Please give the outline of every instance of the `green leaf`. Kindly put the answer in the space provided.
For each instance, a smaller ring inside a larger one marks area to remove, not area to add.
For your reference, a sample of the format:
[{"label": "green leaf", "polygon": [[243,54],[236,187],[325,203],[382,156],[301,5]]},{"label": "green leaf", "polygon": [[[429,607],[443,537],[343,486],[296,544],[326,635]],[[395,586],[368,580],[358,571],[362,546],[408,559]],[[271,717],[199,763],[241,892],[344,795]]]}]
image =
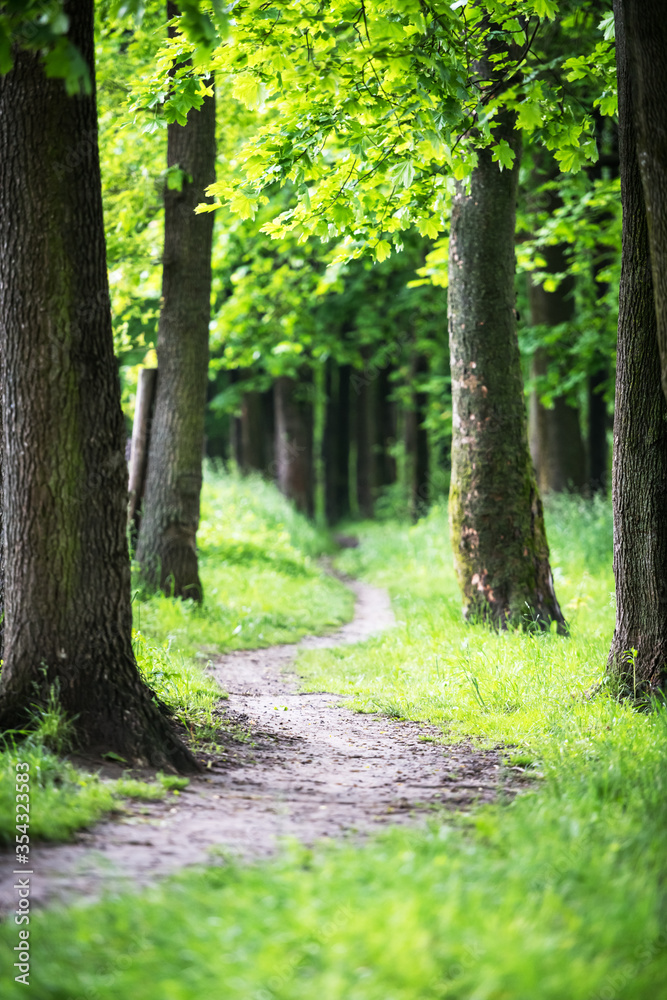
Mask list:
[{"label": "green leaf", "polygon": [[507,141],[503,139],[499,143],[492,147],[492,157],[493,161],[498,162],[501,170],[505,168],[510,169],[514,166],[515,154]]},{"label": "green leaf", "polygon": [[254,218],[257,207],[257,202],[249,198],[241,192],[237,192],[232,199],[229,206],[231,211],[242,219]]},{"label": "green leaf", "polygon": [[232,91],[232,96],[243,103],[250,109],[256,109],[261,102],[262,98],[262,85],[258,78],[250,74],[242,74],[235,79]]},{"label": "green leaf", "polygon": [[599,30],[603,31],[605,40],[615,40],[615,20],[613,11],[611,11],[599,22],[598,27]]},{"label": "green leaf", "polygon": [[427,236],[432,239],[437,239],[440,232],[441,226],[435,218],[431,217],[417,220],[417,227],[420,235]]},{"label": "green leaf", "polygon": [[557,0],[534,0],[533,5],[536,14],[540,17],[545,17],[553,20],[556,16],[558,12],[558,5]]},{"label": "green leaf", "polygon": [[617,114],[618,108],[618,98],[616,93],[608,93],[593,102],[595,106],[599,107],[601,114],[605,116],[613,116]]},{"label": "green leaf", "polygon": [[181,168],[177,165],[173,165],[167,169],[165,176],[167,189],[172,190],[182,191],[184,182],[186,180],[191,180],[188,174]]},{"label": "green leaf", "polygon": [[406,188],[410,187],[414,179],[414,168],[412,160],[408,160],[397,168],[394,175],[396,182]]},{"label": "green leaf", "polygon": [[382,262],[390,256],[391,252],[391,244],[385,240],[379,240],[374,249],[374,253],[378,262]]},{"label": "green leaf", "polygon": [[519,108],[517,123],[518,127],[527,131],[531,131],[542,125],[542,113],[538,103],[528,101],[521,104]]}]

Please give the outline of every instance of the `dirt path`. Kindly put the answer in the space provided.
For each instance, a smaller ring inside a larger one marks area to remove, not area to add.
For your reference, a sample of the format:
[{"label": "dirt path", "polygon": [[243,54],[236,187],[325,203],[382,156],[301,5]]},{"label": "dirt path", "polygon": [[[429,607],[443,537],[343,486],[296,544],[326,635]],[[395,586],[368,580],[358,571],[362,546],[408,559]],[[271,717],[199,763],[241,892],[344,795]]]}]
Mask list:
[{"label": "dirt path", "polygon": [[[387,593],[359,582],[349,582],[357,600],[354,620],[332,636],[307,638],[298,644],[230,653],[213,664],[214,676],[229,694],[226,713],[252,731],[251,742],[235,745],[233,758],[218,763],[177,797],[153,804],[135,804],[120,821],[107,821],[78,836],[76,843],[56,846],[35,845],[31,851],[31,903],[96,896],[103,890],[145,886],[157,877],[191,864],[206,862],[211,848],[248,859],[268,856],[276,850],[282,837],[294,837],[309,844],[321,839],[371,831],[389,823],[414,822],[438,805],[464,809],[477,802],[493,801],[501,788],[511,795],[521,777],[502,767],[497,753],[462,745],[448,747],[418,739],[440,731],[379,716],[361,715],[339,707],[340,695],[298,693],[298,677],[285,672],[301,648],[329,647],[358,642],[394,625]],[[12,854],[1,853],[0,912],[13,906]]]}]

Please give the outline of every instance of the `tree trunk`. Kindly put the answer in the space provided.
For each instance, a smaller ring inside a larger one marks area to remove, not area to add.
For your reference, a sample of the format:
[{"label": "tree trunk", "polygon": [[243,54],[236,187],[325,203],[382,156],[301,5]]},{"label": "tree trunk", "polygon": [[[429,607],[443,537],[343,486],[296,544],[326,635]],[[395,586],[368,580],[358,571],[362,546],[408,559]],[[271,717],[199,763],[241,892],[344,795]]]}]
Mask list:
[{"label": "tree trunk", "polygon": [[260,471],[266,467],[264,452],[264,411],[262,394],[257,391],[250,391],[243,394],[241,410],[241,467],[243,472]]},{"label": "tree trunk", "polygon": [[[206,200],[205,190],[215,179],[215,96],[206,96],[200,110],[190,110],[186,125],[168,125],[168,167],[180,167],[185,173],[181,189],[165,189],[165,232],[161,312],[157,339],[158,378],[143,511],[136,556],[146,581],[167,593],[201,602],[203,593],[198,571],[196,536],[199,522],[207,381],[213,213],[195,214],[195,208]],[[173,4],[168,4],[170,17],[177,11]]]},{"label": "tree trunk", "polygon": [[331,359],[327,365],[327,403],[324,445],[326,491],[326,515],[328,524],[335,524],[349,514],[349,447],[350,425],[350,365],[340,366]]},{"label": "tree trunk", "polygon": [[[2,320],[4,511],[3,558],[6,573],[5,658],[0,681],[0,725],[21,728],[34,705],[46,705],[52,688],[75,725],[80,741],[90,752],[112,751],[133,762],[193,769],[197,766],[139,676],[131,645],[130,569],[126,537],[127,479],[124,424],[120,406],[120,389],[113,347],[103,225],[95,95],[68,97],[61,80],[46,79],[38,53],[18,52],[13,70],[0,83],[0,313]],[[64,8],[70,22],[69,41],[78,47],[94,74],[93,0],[69,0]]]},{"label": "tree trunk", "polygon": [[392,389],[391,374],[392,368],[386,364],[378,373],[377,411],[378,453],[378,481],[380,486],[389,486],[396,482],[397,476],[396,458],[392,450],[396,444],[397,424],[396,403],[391,399]]},{"label": "tree trunk", "polygon": [[376,413],[377,413],[376,400],[378,385],[376,372],[372,371],[357,380],[356,434],[357,446],[357,483],[358,505],[362,517],[369,518],[373,517],[374,506],[377,495],[377,481],[378,477],[377,456],[375,445],[377,436]]},{"label": "tree trunk", "polygon": [[130,455],[129,480],[128,524],[132,535],[136,537],[140,521],[141,508],[144,492],[152,414],[154,404],[157,369],[143,368],[139,370]]},{"label": "tree trunk", "polygon": [[607,382],[608,372],[603,368],[588,376],[588,485],[591,493],[606,493],[607,489],[608,467],[608,456],[607,433],[608,419],[606,403],[601,391]]},{"label": "tree trunk", "polygon": [[622,0],[621,6],[623,14],[627,48],[627,69],[632,96],[636,148],[641,177],[648,228],[659,353],[661,361],[663,391],[667,399],[667,63],[664,55],[667,50],[667,22],[663,0]]},{"label": "tree trunk", "polygon": [[[408,498],[410,514],[414,519],[421,515],[428,504],[430,491],[429,468],[429,446],[428,433],[424,425],[427,413],[428,397],[426,393],[418,391],[419,377],[428,373],[428,362],[425,356],[413,354],[410,368],[411,392],[412,404],[405,413],[406,443],[406,470],[408,477]],[[417,386],[412,384],[412,380],[417,381]]]},{"label": "tree trunk", "polygon": [[514,227],[520,141],[509,114],[498,116],[497,139],[505,139],[516,153],[514,169],[500,171],[488,149],[479,151],[479,162],[472,175],[470,195],[459,187],[452,204],[449,273],[449,324],[453,414],[452,469],[450,492],[450,528],[456,569],[464,600],[464,615],[502,625],[536,622],[545,627],[554,619],[564,631],[564,619],[554,592],[541,503],[529,454],[514,301]]},{"label": "tree trunk", "polygon": [[312,516],[314,503],[312,466],[313,432],[313,412],[312,401],[307,391],[311,386],[286,376],[279,377],[274,385],[277,477],[279,490],[294,502],[297,509]]},{"label": "tree trunk", "polygon": [[269,475],[274,466],[275,458],[275,412],[274,389],[272,385],[268,390],[264,391],[261,395],[262,405],[262,427],[264,463],[262,471]]},{"label": "tree trunk", "polygon": [[629,5],[616,0],[615,7],[619,110],[619,137],[623,215],[622,262],[620,289],[612,486],[614,513],[614,571],[616,582],[616,624],[607,670],[620,682],[622,693],[637,697],[665,689],[667,656],[667,460],[667,406],[661,387],[661,374],[647,222],[635,131],[635,94],[628,69],[622,10]]},{"label": "tree trunk", "polygon": [[[586,459],[581,433],[578,408],[569,404],[564,396],[557,397],[552,408],[544,407],[534,391],[531,400],[531,452],[537,475],[539,493],[573,490],[582,491],[586,484]],[[532,325],[550,327],[569,322],[574,318],[573,279],[565,278],[554,292],[547,292],[543,285],[528,283]],[[567,267],[563,246],[544,248],[549,273],[562,273]],[[533,357],[531,375],[536,376],[546,374],[551,363],[548,351],[540,347]]]}]

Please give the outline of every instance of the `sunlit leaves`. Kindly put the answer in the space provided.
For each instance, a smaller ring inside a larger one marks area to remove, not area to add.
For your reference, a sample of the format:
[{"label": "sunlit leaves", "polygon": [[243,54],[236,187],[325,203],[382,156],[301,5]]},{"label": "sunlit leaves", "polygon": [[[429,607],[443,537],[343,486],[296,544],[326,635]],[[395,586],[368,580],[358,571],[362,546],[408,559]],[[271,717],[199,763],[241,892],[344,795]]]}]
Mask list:
[{"label": "sunlit leaves", "polygon": [[[252,108],[262,108],[261,124],[240,155],[238,182],[246,198],[277,182],[296,181],[300,204],[266,229],[278,237],[298,227],[326,239],[346,233],[368,241],[370,247],[381,237],[386,203],[400,201],[399,225],[407,227],[420,217],[438,216],[446,199],[448,176],[464,182],[474,167],[479,145],[490,145],[500,169],[510,168],[514,159],[509,144],[494,141],[494,116],[503,106],[517,109],[517,125],[556,152],[563,169],[576,170],[596,155],[592,124],[579,100],[562,89],[554,64],[542,73],[539,53],[540,21],[553,20],[559,12],[556,0],[497,0],[484,4],[438,4],[427,8],[409,0],[397,6],[381,0],[367,0],[362,6],[335,0],[323,7],[313,0],[289,0],[278,7],[266,7],[258,0],[247,0],[234,8],[233,41],[215,51],[211,64],[234,79],[233,94]],[[588,54],[582,57],[605,113],[613,107],[613,87],[608,52],[600,50],[591,64]],[[497,41],[492,59],[497,86],[477,81],[474,60],[484,53],[489,30]],[[213,190],[222,201],[235,197],[226,180]],[[520,54],[522,76],[512,76]]]},{"label": "sunlit leaves", "polygon": [[519,105],[517,123],[518,127],[529,132],[541,126],[543,119],[543,114],[538,102],[526,101]]},{"label": "sunlit leaves", "polygon": [[257,109],[263,100],[264,89],[260,81],[257,77],[247,73],[243,73],[233,80],[232,91],[232,95],[250,109]]},{"label": "sunlit leaves", "polygon": [[514,163],[515,157],[515,153],[506,140],[500,140],[496,145],[492,147],[492,160],[498,163],[501,170],[505,168],[511,169]]},{"label": "sunlit leaves", "polygon": [[381,262],[388,258],[391,253],[391,244],[386,240],[380,240],[372,247],[375,259]]}]

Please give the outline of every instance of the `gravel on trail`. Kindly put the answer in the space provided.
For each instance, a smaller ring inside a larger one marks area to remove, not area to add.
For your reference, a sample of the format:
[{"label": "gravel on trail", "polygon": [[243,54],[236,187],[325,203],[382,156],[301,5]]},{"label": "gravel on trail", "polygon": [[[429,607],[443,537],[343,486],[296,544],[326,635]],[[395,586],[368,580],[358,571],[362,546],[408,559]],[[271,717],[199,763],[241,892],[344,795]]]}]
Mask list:
[{"label": "gravel on trail", "polygon": [[[461,810],[513,795],[526,784],[520,769],[503,766],[499,751],[478,749],[471,743],[443,745],[441,729],[377,715],[359,714],[341,706],[341,695],[299,692],[299,677],[289,671],[300,649],[327,648],[360,642],[395,625],[387,592],[357,581],[346,581],[357,597],[354,619],[333,635],[304,638],[300,643],[226,654],[210,665],[215,677],[230,699],[221,703],[223,714],[251,736],[244,742],[232,740],[201,777],[194,778],[183,792],[152,803],[130,802],[121,818],[115,817],[78,834],[73,844],[31,844],[31,905],[98,898],[103,892],[140,888],[185,866],[223,860],[225,856],[249,861],[267,857],[279,850],[282,838],[295,838],[308,845],[324,840],[369,834],[387,825],[424,822],[438,808]],[[0,914],[14,910],[13,851],[0,851]],[[105,773],[119,776],[111,766]]]}]

